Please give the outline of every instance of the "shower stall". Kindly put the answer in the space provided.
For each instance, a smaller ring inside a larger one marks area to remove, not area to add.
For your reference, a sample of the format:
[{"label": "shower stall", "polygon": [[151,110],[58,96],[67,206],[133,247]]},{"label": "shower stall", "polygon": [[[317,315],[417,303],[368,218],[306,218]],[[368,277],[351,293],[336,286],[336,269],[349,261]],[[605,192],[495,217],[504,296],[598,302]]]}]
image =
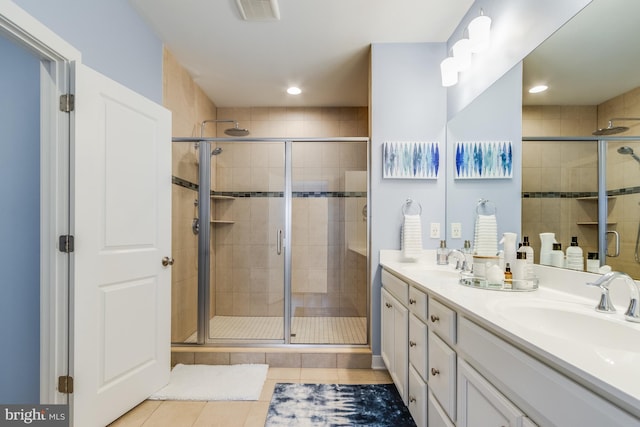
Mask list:
[{"label": "shower stall", "polygon": [[368,138],[288,139],[260,138],[191,138],[174,138],[174,176],[173,231],[176,250],[173,283],[172,342],[217,345],[300,344],[365,345],[369,343],[368,234]]}]

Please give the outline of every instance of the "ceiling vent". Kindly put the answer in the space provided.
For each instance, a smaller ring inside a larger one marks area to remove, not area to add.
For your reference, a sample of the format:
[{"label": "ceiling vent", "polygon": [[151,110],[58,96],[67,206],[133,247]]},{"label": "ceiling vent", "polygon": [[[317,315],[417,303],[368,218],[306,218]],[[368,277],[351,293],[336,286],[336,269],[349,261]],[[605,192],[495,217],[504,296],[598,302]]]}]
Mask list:
[{"label": "ceiling vent", "polygon": [[243,19],[249,21],[261,21],[280,20],[280,15],[277,0],[236,0],[240,13]]}]

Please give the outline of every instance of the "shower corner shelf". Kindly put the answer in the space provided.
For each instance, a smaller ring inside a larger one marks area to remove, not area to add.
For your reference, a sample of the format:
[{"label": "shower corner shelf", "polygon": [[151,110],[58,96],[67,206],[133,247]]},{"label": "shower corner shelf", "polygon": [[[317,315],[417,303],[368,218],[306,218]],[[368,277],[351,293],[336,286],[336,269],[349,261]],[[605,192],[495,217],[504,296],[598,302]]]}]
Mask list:
[{"label": "shower corner shelf", "polygon": [[[584,197],[578,197],[574,200],[583,201],[596,201],[598,200],[598,196],[586,196]],[[608,201],[609,200],[614,199],[617,197],[615,196],[607,196]]]},{"label": "shower corner shelf", "polygon": [[233,224],[236,222],[232,220],[211,220],[211,223],[214,224]]},{"label": "shower corner shelf", "polygon": [[231,196],[219,195],[210,195],[211,199],[220,200],[235,200],[235,197]]},{"label": "shower corner shelf", "polygon": [[[576,222],[577,225],[598,225],[598,222],[596,221],[583,221],[579,222]],[[618,223],[614,222],[607,222],[607,225],[615,225]]]}]

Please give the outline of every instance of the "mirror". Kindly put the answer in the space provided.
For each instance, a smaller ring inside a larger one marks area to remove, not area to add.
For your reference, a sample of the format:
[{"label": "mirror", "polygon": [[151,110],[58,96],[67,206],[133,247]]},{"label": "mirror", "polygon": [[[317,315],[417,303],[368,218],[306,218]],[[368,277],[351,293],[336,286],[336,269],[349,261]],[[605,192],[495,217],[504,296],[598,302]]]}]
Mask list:
[{"label": "mirror", "polygon": [[[563,140],[580,137],[591,137],[594,130],[607,127],[611,118],[640,118],[640,30],[635,21],[640,14],[640,3],[635,0],[595,0],[523,60],[523,122],[522,133],[524,137],[562,137],[563,141],[524,141],[522,172],[522,234],[528,236],[539,260],[540,245],[539,232],[553,232],[565,251],[574,235],[585,254],[598,251],[597,217],[598,212],[598,145],[597,141]],[[633,156],[640,153],[640,136],[634,141],[628,137],[640,135],[640,120],[620,120],[611,125],[629,127],[629,131],[606,137],[606,182],[608,198],[608,230],[619,235],[619,256],[606,258],[603,263],[640,279],[638,246],[640,235],[640,160]],[[616,253],[615,234],[611,232],[608,239],[608,254]],[[545,92],[530,94],[527,89],[543,83],[550,88]],[[618,136],[627,139],[615,141]]]}]

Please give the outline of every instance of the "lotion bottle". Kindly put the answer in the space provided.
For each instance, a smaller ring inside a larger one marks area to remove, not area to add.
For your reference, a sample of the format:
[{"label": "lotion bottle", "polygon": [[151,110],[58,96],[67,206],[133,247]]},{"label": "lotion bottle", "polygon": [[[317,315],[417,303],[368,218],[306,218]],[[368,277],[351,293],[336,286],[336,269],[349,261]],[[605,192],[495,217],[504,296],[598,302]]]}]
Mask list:
[{"label": "lotion bottle", "polygon": [[584,262],[583,251],[578,245],[577,236],[573,236],[570,246],[566,249],[566,263],[567,268],[575,270],[584,271]]},{"label": "lotion bottle", "polygon": [[552,250],[550,253],[550,265],[556,267],[564,267],[565,265],[564,254],[561,248],[561,243],[553,243]]}]

